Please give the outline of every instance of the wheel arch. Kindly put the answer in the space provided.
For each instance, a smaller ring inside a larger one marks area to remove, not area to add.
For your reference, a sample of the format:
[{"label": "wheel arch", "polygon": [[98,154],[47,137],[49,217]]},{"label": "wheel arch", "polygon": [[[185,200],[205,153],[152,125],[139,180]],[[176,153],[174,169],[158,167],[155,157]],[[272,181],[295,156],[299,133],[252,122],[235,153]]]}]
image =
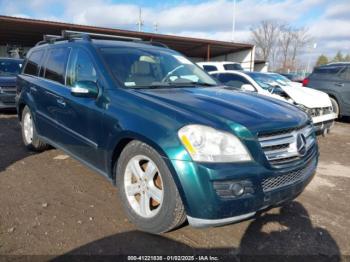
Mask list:
[{"label": "wheel arch", "polygon": [[18,118],[21,123],[22,120],[22,114],[24,109],[26,105],[26,103],[22,102],[20,102],[17,107],[17,112]]},{"label": "wheel arch", "polygon": [[146,137],[137,133],[133,132],[125,132],[113,146],[113,150],[108,158],[109,161],[108,166],[108,172],[112,180],[114,185],[116,185],[115,169],[119,157],[124,148],[132,141],[135,140],[148,144],[150,146],[161,156],[169,170],[173,178],[181,197],[183,204],[187,210],[187,203],[184,191],[179,178],[175,169],[171,161],[168,157],[166,153],[157,143]]},{"label": "wheel arch", "polygon": [[338,98],[336,94],[332,93],[328,93],[329,97],[334,99],[337,103],[339,108],[339,116],[343,115],[342,114],[342,106],[341,99]]}]

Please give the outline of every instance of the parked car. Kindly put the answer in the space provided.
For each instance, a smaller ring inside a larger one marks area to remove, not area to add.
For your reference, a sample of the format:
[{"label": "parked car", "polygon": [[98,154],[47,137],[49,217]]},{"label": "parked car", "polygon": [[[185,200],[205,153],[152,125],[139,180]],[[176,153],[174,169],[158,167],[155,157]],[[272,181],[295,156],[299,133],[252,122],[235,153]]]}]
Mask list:
[{"label": "parked car", "polygon": [[337,117],[333,110],[331,101],[329,97],[326,93],[302,87],[298,87],[297,83],[292,85],[287,82],[280,80],[280,77],[274,73],[243,72],[235,71],[217,71],[209,73],[221,82],[227,85],[239,88],[247,91],[254,92],[286,101],[297,106],[304,111],[311,117],[317,133],[322,134],[328,133],[334,123],[334,119]]},{"label": "parked car", "polygon": [[18,75],[21,70],[23,60],[19,59],[5,58],[0,58],[0,109],[16,108],[15,107],[16,82],[17,73]]},{"label": "parked car", "polygon": [[322,91],[326,93],[330,96],[334,110],[338,116],[350,116],[350,63],[332,63],[327,65],[321,66],[314,69],[312,74],[307,77],[303,82],[303,85],[318,90]]},{"label": "parked car", "polygon": [[240,63],[232,62],[224,61],[226,62],[219,62],[212,61],[208,62],[199,62],[196,64],[207,72],[217,71],[236,70],[242,71],[244,70]]},{"label": "parked car", "polygon": [[28,52],[23,72],[19,75],[17,100],[18,116],[21,122],[24,143],[29,149],[41,151],[49,144],[64,151],[104,176],[117,185],[120,198],[128,218],[142,230],[157,233],[168,231],[180,225],[187,219],[190,225],[199,227],[221,225],[252,217],[257,211],[285,203],[300,194],[313,177],[318,161],[318,146],[310,118],[295,106],[264,96],[242,92],[233,92],[227,87],[217,86],[216,81],[185,57],[170,49],[135,39],[95,40],[93,34],[66,32],[62,38],[41,42]]}]

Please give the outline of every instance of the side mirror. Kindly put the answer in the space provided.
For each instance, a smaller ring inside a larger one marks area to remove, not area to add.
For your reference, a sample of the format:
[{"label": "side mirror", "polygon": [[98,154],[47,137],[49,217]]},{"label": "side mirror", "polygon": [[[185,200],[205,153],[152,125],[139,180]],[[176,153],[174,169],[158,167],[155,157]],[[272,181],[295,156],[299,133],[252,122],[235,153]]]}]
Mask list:
[{"label": "side mirror", "polygon": [[77,81],[73,87],[71,89],[71,94],[74,96],[79,97],[92,98],[96,98],[98,94],[98,87],[96,83],[92,81]]},{"label": "side mirror", "polygon": [[246,91],[254,92],[257,90],[250,84],[244,84],[241,86],[241,90]]}]

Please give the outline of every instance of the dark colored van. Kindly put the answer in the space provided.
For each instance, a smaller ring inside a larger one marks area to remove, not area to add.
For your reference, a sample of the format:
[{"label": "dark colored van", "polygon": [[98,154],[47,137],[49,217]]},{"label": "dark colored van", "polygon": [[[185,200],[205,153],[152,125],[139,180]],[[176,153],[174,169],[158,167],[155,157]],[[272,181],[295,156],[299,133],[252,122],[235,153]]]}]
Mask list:
[{"label": "dark colored van", "polygon": [[40,151],[50,145],[60,149],[85,164],[117,185],[120,198],[128,218],[142,230],[155,233],[168,231],[179,226],[187,219],[190,224],[197,227],[221,225],[252,217],[257,211],[285,203],[299,195],[314,175],[318,160],[318,146],[310,118],[295,106],[262,96],[232,90],[228,87],[220,86],[206,73],[181,54],[155,43],[120,37],[112,40],[92,39],[101,35],[68,32],[64,32],[62,37],[51,38],[38,44],[28,52],[23,72],[18,77],[17,103],[18,115],[21,122],[24,144],[30,149]]},{"label": "dark colored van", "polygon": [[331,98],[334,111],[340,116],[350,116],[350,63],[332,63],[326,65],[315,68],[312,73],[303,81],[303,85],[309,87],[322,91],[328,94]]}]

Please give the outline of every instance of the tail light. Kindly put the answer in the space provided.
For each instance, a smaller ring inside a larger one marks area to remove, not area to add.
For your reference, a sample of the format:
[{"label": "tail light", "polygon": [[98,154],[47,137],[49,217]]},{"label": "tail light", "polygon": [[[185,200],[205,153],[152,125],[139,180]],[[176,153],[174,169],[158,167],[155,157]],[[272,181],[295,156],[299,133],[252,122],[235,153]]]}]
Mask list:
[{"label": "tail light", "polygon": [[310,79],[309,81],[309,78],[304,78],[306,79],[303,79],[302,83],[305,88],[309,83]]}]

